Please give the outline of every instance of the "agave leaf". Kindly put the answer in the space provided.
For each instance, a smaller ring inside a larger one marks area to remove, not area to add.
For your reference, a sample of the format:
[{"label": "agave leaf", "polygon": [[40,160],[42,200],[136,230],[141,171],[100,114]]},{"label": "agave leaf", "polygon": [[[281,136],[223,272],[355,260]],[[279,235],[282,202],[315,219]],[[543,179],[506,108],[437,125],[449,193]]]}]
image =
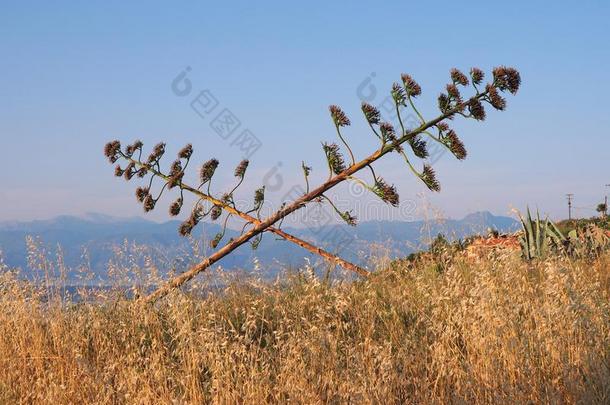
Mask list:
[{"label": "agave leaf", "polygon": [[523,253],[524,257],[528,260],[531,260],[531,256],[529,246],[526,240],[527,239],[523,237],[521,238],[520,239],[520,243]]},{"label": "agave leaf", "polygon": [[551,227],[556,235],[559,239],[560,241],[564,241],[566,238],[556,225],[554,222],[550,221],[549,220]]},{"label": "agave leaf", "polygon": [[[521,240],[521,243],[524,255],[527,260],[532,260],[532,253],[531,249],[533,241],[532,240],[532,236],[531,227],[529,219],[529,214],[527,219],[525,218],[519,212],[519,216],[522,224],[523,232],[523,236]],[[529,206],[528,208],[528,215],[529,213]]]},{"label": "agave leaf", "polygon": [[540,217],[538,209],[537,208],[536,215],[535,227],[536,249],[536,255],[537,257],[541,257],[544,249],[543,245],[545,241],[545,235],[541,230],[541,224]]},{"label": "agave leaf", "polygon": [[530,253],[533,253],[531,248],[535,246],[534,235],[532,226],[532,222],[531,213],[528,206],[527,211],[527,219],[525,223],[525,228],[527,237],[528,247],[530,249]]}]

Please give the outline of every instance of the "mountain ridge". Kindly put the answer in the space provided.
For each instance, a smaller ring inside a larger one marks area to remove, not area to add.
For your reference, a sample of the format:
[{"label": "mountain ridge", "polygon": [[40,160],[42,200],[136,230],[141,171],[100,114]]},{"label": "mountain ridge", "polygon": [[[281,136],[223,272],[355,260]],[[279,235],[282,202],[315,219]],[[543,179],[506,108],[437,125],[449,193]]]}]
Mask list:
[{"label": "mountain ridge", "polygon": [[[89,213],[82,216],[63,215],[46,220],[0,222],[0,251],[6,265],[27,269],[27,236],[33,236],[52,251],[58,246],[62,247],[65,263],[70,267],[77,267],[82,263],[84,250],[88,252],[91,268],[100,278],[107,270],[107,265],[116,253],[117,246],[124,246],[126,240],[133,245],[147,246],[156,258],[169,260],[164,267],[175,268],[186,266],[189,258],[193,261],[193,254],[188,239],[180,237],[177,231],[180,221],[174,220],[159,223],[140,217],[123,218],[94,213]],[[490,227],[506,233],[518,229],[518,222],[513,218],[494,215],[487,211],[471,213],[460,219],[448,219],[433,222],[376,220],[363,222],[354,228],[343,223],[305,228],[284,226],[284,230],[342,256],[346,259],[364,266],[376,249],[382,247],[391,258],[406,256],[412,252],[426,247],[430,239],[441,233],[449,239],[458,239],[474,234],[485,234]],[[248,246],[243,246],[219,263],[224,269],[251,268],[255,259],[266,269],[275,272],[287,267],[303,265],[305,258],[316,259],[299,247],[288,242],[275,240],[274,235],[266,234],[257,250],[253,250]],[[198,227],[191,241],[203,241],[204,253],[211,251],[207,244],[221,229],[217,223],[205,222],[205,227]],[[239,231],[228,229],[224,240],[237,236]]]}]

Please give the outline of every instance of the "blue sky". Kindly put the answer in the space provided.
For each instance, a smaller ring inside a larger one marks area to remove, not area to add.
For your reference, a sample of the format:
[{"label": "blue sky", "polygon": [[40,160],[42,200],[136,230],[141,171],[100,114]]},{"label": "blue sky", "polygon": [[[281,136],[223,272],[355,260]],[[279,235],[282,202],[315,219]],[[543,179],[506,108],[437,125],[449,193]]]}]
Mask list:
[{"label": "blue sky", "polygon": [[[263,144],[253,156],[244,198],[263,182],[270,169],[281,175],[282,187],[269,193],[270,200],[278,202],[292,185],[300,182],[300,163],[303,158],[314,168],[314,183],[326,177],[320,141],[334,141],[334,130],[328,116],[328,104],[340,104],[355,124],[345,134],[361,158],[378,146],[359,116],[359,86],[369,77],[380,101],[403,71],[411,74],[424,88],[418,104],[428,117],[436,116],[435,99],[447,82],[449,69],[478,66],[487,71],[501,63],[519,68],[524,83],[517,97],[509,97],[507,112],[489,111],[486,122],[456,120],[454,126],[468,148],[469,158],[461,163],[445,154],[434,164],[443,187],[441,194],[427,193],[397,157],[385,158],[378,169],[388,181],[396,184],[404,202],[420,209],[385,210],[381,213],[366,208],[369,199],[351,200],[360,218],[421,216],[421,207],[429,204],[448,217],[460,217],[472,211],[489,210],[500,215],[529,204],[556,218],[567,216],[565,193],[575,193],[576,215],[593,216],[592,208],[604,198],[604,184],[610,183],[608,159],[610,118],[605,108],[610,90],[609,3],[600,1],[568,2],[418,2],[241,2],[22,2],[2,2],[0,16],[0,138],[2,142],[0,204],[0,220],[26,220],[94,211],[123,217],[143,214],[133,195],[134,185],[115,178],[101,151],[106,141],[116,138],[126,141],[141,138],[149,147],[164,139],[173,153],[189,141],[195,146],[195,161],[202,162],[215,155],[221,162],[220,190],[230,186],[233,169],[242,156],[236,145],[219,137],[209,126],[214,116],[199,117],[189,104],[205,88],[242,123],[238,131],[249,129]],[[188,66],[192,92],[183,98],[172,93],[172,81]],[[159,220],[168,219],[164,208],[148,217]]]}]

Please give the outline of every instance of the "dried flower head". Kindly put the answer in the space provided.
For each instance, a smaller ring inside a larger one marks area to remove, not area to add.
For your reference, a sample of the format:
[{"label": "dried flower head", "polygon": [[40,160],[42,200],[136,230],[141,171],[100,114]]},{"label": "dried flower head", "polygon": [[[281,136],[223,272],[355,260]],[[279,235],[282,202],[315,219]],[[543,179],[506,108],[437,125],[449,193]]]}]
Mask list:
[{"label": "dried flower head", "polygon": [[220,206],[214,205],[211,210],[210,213],[210,218],[214,221],[218,219],[222,214],[222,209]]},{"label": "dried flower head", "polygon": [[454,106],[454,108],[456,111],[461,113],[462,112],[466,109],[466,103],[465,103],[461,100],[459,100]]},{"label": "dried flower head", "polygon": [[204,212],[202,206],[198,204],[196,204],[191,211],[189,219],[193,225],[194,226],[195,226],[200,222],[204,215]]},{"label": "dried flower head", "polygon": [[438,98],[438,104],[439,108],[442,113],[447,113],[450,109],[450,101],[449,97],[445,94],[441,93]]},{"label": "dried flower head", "polygon": [[221,201],[226,204],[227,204],[231,203],[233,196],[232,194],[228,193],[224,193],[221,197]]},{"label": "dried flower head", "polygon": [[104,150],[104,154],[106,157],[110,157],[116,154],[120,148],[120,141],[116,140],[109,142],[105,144]]},{"label": "dried flower head", "polygon": [[463,86],[467,86],[469,83],[469,81],[466,75],[456,68],[453,68],[450,73],[451,74],[451,78],[454,83],[455,84],[459,84]]},{"label": "dried flower head", "polygon": [[261,207],[264,202],[265,194],[265,185],[260,188],[255,190],[254,201],[254,205],[256,210],[257,210]]},{"label": "dried flower head", "polygon": [[357,217],[353,216],[350,211],[346,211],[341,214],[341,218],[349,225],[352,226],[356,226],[357,224]]},{"label": "dried flower head", "polygon": [[369,124],[379,124],[380,120],[380,111],[375,107],[363,101],[362,106],[362,110]]},{"label": "dried flower head", "polygon": [[179,198],[171,204],[169,208],[169,212],[170,216],[175,216],[179,215],[180,212],[183,204],[183,202],[182,198]]},{"label": "dried flower head", "polygon": [[180,184],[183,178],[184,174],[183,168],[180,160],[178,159],[172,163],[169,174],[168,187],[170,189]]},{"label": "dried flower head", "polygon": [[388,122],[384,122],[380,124],[380,131],[382,136],[382,140],[384,140],[384,142],[397,140],[396,139],[396,135],[394,127],[389,123]]},{"label": "dried flower head", "polygon": [[445,132],[449,130],[449,127],[447,123],[443,122],[440,122],[436,124],[436,126],[440,132]]},{"label": "dried flower head", "polygon": [[394,128],[390,123],[385,122],[380,125],[380,129],[382,141],[385,143],[389,142],[393,145],[395,150],[399,153],[403,151],[402,147],[399,143]]},{"label": "dried flower head", "polygon": [[462,141],[461,141],[455,132],[456,131],[450,130],[445,137],[445,141],[448,147],[457,159],[462,160],[467,157],[467,152]]},{"label": "dried flower head", "polygon": [[456,85],[452,83],[453,84],[448,84],[446,87],[447,92],[450,98],[454,100],[461,100],[461,95]]},{"label": "dried flower head", "polygon": [[143,202],[143,207],[145,212],[148,212],[154,209],[155,208],[156,200],[149,194],[147,194]]},{"label": "dried flower head", "polygon": [[504,66],[500,66],[493,69],[494,85],[499,89],[503,91],[508,90],[511,94],[516,94],[520,86],[521,82],[521,78],[519,73],[516,69]]},{"label": "dried flower head", "polygon": [[235,177],[243,178],[245,175],[249,162],[249,161],[245,159],[240,162],[236,168],[234,173]]},{"label": "dried flower head", "polygon": [[410,75],[406,74],[402,74],[401,77],[402,80],[406,91],[409,96],[415,97],[420,95],[421,93],[421,88],[420,86]]},{"label": "dried flower head", "polygon": [[191,144],[188,144],[185,146],[179,151],[178,156],[179,158],[183,159],[187,159],[187,161],[191,157],[193,152],[193,148]]},{"label": "dried flower head", "polygon": [[397,83],[393,83],[391,91],[391,95],[396,104],[401,105],[403,105],[406,101],[406,97],[405,90]]},{"label": "dried flower head", "polygon": [[345,170],[345,163],[343,157],[339,151],[339,146],[334,143],[328,144],[324,143],[323,148],[326,155],[329,166],[334,174],[339,174]]},{"label": "dried flower head", "polygon": [[476,67],[472,67],[470,71],[471,79],[474,84],[478,85],[483,82],[484,76],[484,72],[480,69]]},{"label": "dried flower head", "polygon": [[105,145],[104,150],[104,154],[108,159],[111,163],[115,163],[118,159],[118,155],[122,146],[118,140],[113,141],[109,142]]},{"label": "dried flower head", "polygon": [[507,68],[507,87],[512,94],[516,94],[520,87],[521,82],[521,78],[520,74],[516,69],[512,68]]},{"label": "dried flower head", "polygon": [[142,178],[146,176],[148,172],[148,168],[144,166],[137,171],[137,176],[140,178]]},{"label": "dried flower head", "polygon": [[495,109],[502,111],[506,108],[506,100],[501,96],[500,95],[495,87],[489,84],[485,87],[488,92],[488,96],[489,102]]},{"label": "dried flower head", "polygon": [[124,176],[125,180],[129,181],[134,176],[136,172],[135,168],[135,164],[132,162],[130,162],[124,170]]},{"label": "dried flower head", "polygon": [[177,175],[182,172],[182,165],[180,160],[175,160],[170,167],[170,169],[169,176],[173,176]]},{"label": "dried flower head", "polygon": [[336,126],[348,126],[350,125],[350,121],[346,115],[341,109],[341,108],[335,105],[331,105],[329,108],[330,113],[333,120]]},{"label": "dried flower head", "polygon": [[383,201],[392,205],[393,206],[398,206],[399,202],[399,196],[394,185],[388,185],[382,178],[378,177],[373,188],[374,193]]},{"label": "dried flower head", "polygon": [[302,169],[305,177],[308,177],[310,175],[312,168],[306,165],[303,160],[302,165]]},{"label": "dried flower head", "polygon": [[410,139],[409,138],[409,143],[412,149],[414,154],[419,158],[424,159],[426,159],[429,155],[427,148],[427,144],[425,140],[421,139],[421,137],[420,136],[416,136]]},{"label": "dried flower head", "polygon": [[469,111],[473,118],[480,121],[484,120],[486,116],[486,113],[484,107],[480,101],[476,98],[472,98],[469,103],[468,106]]},{"label": "dried flower head", "polygon": [[133,144],[127,146],[125,152],[125,154],[129,157],[133,156],[134,153],[142,148],[143,144],[140,140],[136,140]]},{"label": "dried flower head", "polygon": [[210,245],[212,248],[216,248],[222,240],[223,236],[224,236],[223,233],[217,233],[214,238],[214,239],[210,241]]},{"label": "dried flower head", "polygon": [[183,222],[180,225],[178,230],[180,235],[185,236],[190,235],[194,226],[193,226],[192,222],[188,219]]},{"label": "dried flower head", "polygon": [[115,169],[114,173],[116,177],[120,177],[123,176],[124,171],[123,170],[120,166],[121,165],[117,165],[115,168]]},{"label": "dried flower head", "polygon": [[149,194],[149,188],[147,187],[137,187],[136,190],[135,194],[138,201],[142,203]]},{"label": "dried flower head", "polygon": [[440,192],[440,184],[436,178],[436,174],[433,168],[429,164],[424,164],[424,168],[421,177],[422,180],[431,191]]},{"label": "dried flower head", "polygon": [[163,155],[165,152],[165,143],[158,143],[153,149],[147,160],[148,164],[152,165],[153,164],[159,161],[159,160]]},{"label": "dried flower head", "polygon": [[196,204],[190,214],[189,218],[183,222],[181,224],[179,228],[179,232],[182,236],[186,236],[191,234],[194,228],[200,221],[203,217],[203,211],[202,207],[198,204]]},{"label": "dried flower head", "polygon": [[207,182],[211,180],[219,164],[219,161],[213,158],[204,163],[201,168],[200,173],[200,179],[202,184]]}]

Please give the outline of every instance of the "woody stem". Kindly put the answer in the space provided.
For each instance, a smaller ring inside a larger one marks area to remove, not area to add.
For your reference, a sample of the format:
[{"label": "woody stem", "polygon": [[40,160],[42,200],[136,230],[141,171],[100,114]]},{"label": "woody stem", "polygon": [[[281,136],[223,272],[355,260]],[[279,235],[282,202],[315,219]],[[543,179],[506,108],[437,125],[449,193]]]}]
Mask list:
[{"label": "woody stem", "polygon": [[[264,230],[274,233],[284,239],[296,244],[305,249],[313,253],[322,257],[331,263],[339,265],[345,269],[354,272],[363,277],[367,277],[370,272],[335,255],[308,242],[296,237],[277,228],[270,226]],[[215,205],[219,206],[229,213],[241,218],[255,226],[261,223],[260,220],[241,211],[224,202],[204,193],[188,184],[182,183],[180,187],[183,190],[189,191],[201,199],[206,200]],[[153,168],[147,168],[151,173],[167,181],[171,178]],[[125,156],[125,159],[141,167],[147,166],[141,162]]]},{"label": "woody stem", "polygon": [[[266,219],[255,224],[254,227],[187,271],[169,281],[144,299],[148,302],[153,302],[166,295],[169,291],[182,285],[257,235],[268,230],[274,224],[293,212],[302,208],[309,202],[321,196],[327,191],[390,152],[394,151],[396,147],[408,141],[420,133],[434,126],[445,119],[454,115],[463,109],[457,106],[430,121],[423,123],[417,128],[412,131],[405,133],[395,142],[383,146],[366,158],[354,164],[313,190],[297,199],[291,204],[279,210]],[[473,101],[485,97],[487,91],[473,97],[463,104],[468,105]]]}]

